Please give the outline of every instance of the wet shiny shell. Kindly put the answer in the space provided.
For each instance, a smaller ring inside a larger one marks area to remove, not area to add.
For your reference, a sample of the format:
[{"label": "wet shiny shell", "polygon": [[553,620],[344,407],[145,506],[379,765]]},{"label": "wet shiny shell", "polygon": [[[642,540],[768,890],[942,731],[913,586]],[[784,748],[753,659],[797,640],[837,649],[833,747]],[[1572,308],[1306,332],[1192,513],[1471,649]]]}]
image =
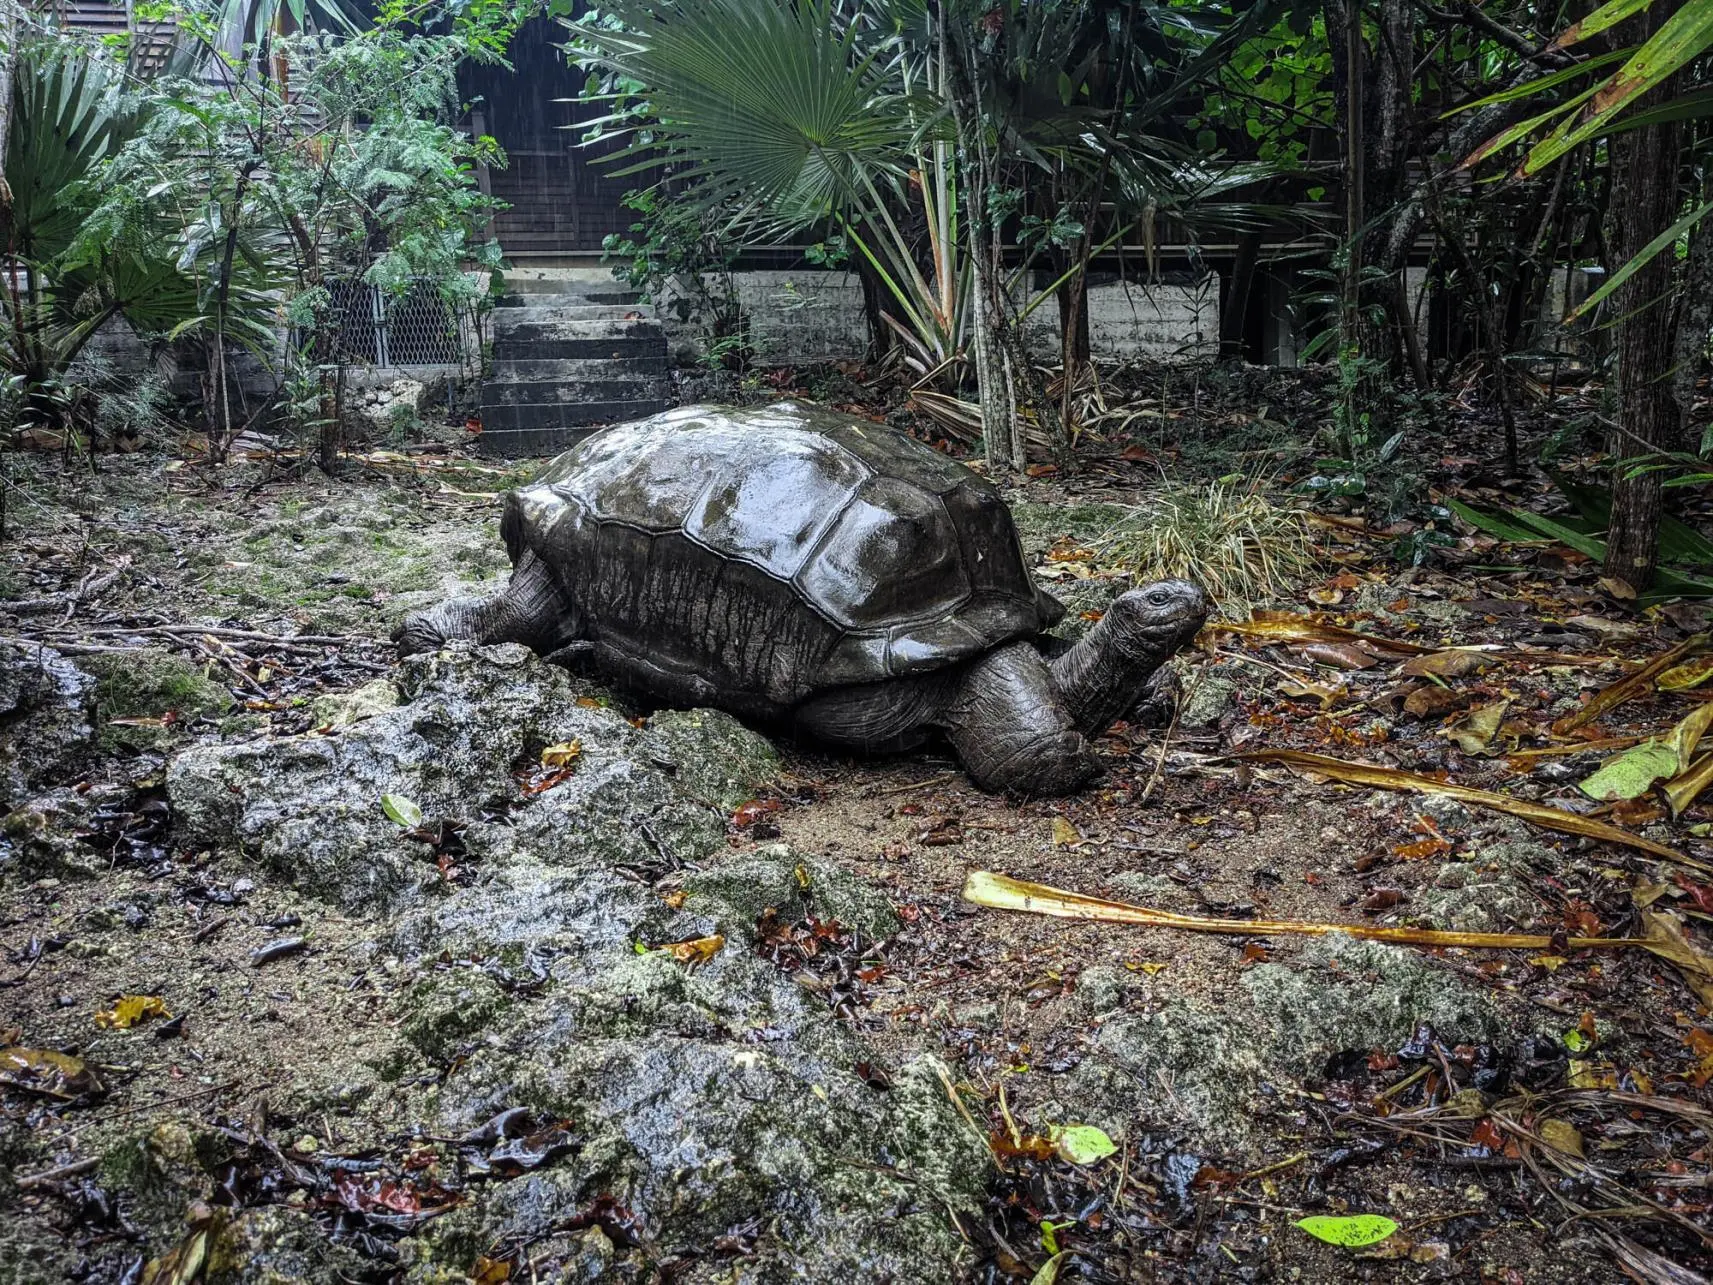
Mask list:
[{"label": "wet shiny shell", "polygon": [[972,657],[1008,640],[1038,633],[1063,611],[1030,577],[1011,516],[992,486],[961,465],[899,432],[849,416],[789,402],[748,409],[688,407],[597,433],[547,466],[534,484],[509,496],[503,528],[514,561],[528,547],[549,563],[609,665],[616,663],[645,687],[673,690],[677,678],[709,684],[728,699],[751,697],[774,709],[788,708],[819,690],[924,672]]}]

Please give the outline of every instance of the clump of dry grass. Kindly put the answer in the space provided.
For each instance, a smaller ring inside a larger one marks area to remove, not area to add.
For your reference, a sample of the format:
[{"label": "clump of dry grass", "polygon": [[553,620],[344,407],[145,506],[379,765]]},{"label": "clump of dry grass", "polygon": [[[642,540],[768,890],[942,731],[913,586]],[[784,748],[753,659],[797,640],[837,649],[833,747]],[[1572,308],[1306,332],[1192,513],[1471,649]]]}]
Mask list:
[{"label": "clump of dry grass", "polygon": [[1216,601],[1223,615],[1244,615],[1256,602],[1293,592],[1315,568],[1316,554],[1305,512],[1269,499],[1259,481],[1238,482],[1220,481],[1197,487],[1165,489],[1094,542],[1102,563],[1134,573],[1140,581],[1181,577],[1201,584]]}]

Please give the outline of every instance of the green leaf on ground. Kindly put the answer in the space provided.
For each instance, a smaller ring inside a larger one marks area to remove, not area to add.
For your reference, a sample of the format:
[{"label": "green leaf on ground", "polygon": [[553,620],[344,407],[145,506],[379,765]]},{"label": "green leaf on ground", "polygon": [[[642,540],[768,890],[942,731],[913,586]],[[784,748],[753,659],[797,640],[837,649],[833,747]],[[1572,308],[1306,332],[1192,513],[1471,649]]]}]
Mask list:
[{"label": "green leaf on ground", "polygon": [[1117,1146],[1105,1132],[1095,1126],[1077,1125],[1051,1130],[1049,1135],[1060,1157],[1073,1164],[1088,1165],[1113,1154],[1117,1151]]},{"label": "green leaf on ground", "polygon": [[1311,1216],[1298,1221],[1296,1225],[1316,1238],[1331,1244],[1349,1247],[1359,1247],[1377,1243],[1390,1237],[1398,1231],[1399,1225],[1391,1219],[1382,1215],[1365,1214],[1346,1216]]},{"label": "green leaf on ground", "polygon": [[1713,721],[1713,703],[1699,707],[1678,723],[1666,736],[1648,740],[1611,758],[1579,786],[1591,798],[1607,802],[1634,799],[1647,792],[1656,781],[1674,779],[1688,769],[1697,746]]},{"label": "green leaf on ground", "polygon": [[386,816],[395,823],[407,829],[413,829],[421,824],[423,815],[420,807],[408,797],[394,794],[384,794],[381,798],[381,807]]}]

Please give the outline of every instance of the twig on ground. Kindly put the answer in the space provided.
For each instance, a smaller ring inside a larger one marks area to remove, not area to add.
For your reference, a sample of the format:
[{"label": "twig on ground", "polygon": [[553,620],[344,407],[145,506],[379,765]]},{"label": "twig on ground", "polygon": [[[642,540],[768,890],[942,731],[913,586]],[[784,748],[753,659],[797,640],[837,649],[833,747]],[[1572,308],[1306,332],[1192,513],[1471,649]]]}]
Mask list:
[{"label": "twig on ground", "polygon": [[100,1165],[100,1157],[89,1157],[80,1160],[36,1173],[19,1176],[14,1182],[18,1190],[27,1190],[91,1172]]},{"label": "twig on ground", "polygon": [[136,1114],[177,1105],[233,1089],[242,1082],[238,1078],[191,1093],[150,1103],[140,1104],[102,1115],[80,1120],[59,1136],[70,1136],[95,1125]]},{"label": "twig on ground", "polygon": [[1174,705],[1172,718],[1161,741],[1159,752],[1154,768],[1145,786],[1139,802],[1141,806],[1146,806],[1161,775],[1172,738],[1177,729],[1183,708],[1193,698],[1205,670],[1198,668],[1189,688]]},{"label": "twig on ground", "polygon": [[97,573],[92,571],[86,574],[76,588],[41,597],[6,604],[5,611],[13,615],[34,615],[65,609],[68,618],[83,601],[105,592],[130,565],[131,559],[127,554],[105,572]]}]

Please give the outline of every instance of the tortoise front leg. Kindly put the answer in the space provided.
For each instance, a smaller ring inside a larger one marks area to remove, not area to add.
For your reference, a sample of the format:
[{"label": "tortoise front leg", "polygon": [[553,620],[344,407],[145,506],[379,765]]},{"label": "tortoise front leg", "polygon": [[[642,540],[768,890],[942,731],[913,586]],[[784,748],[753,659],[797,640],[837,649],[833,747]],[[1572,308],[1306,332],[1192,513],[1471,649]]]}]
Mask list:
[{"label": "tortoise front leg", "polygon": [[1034,646],[1021,641],[997,649],[964,669],[961,683],[935,721],[948,734],[972,780],[983,789],[1033,796],[1070,794],[1098,773],[1099,765],[1055,693],[1046,664]]},{"label": "tortoise front leg", "polygon": [[481,643],[520,642],[542,655],[558,650],[575,639],[579,631],[579,614],[565,596],[548,567],[532,550],[522,551],[506,589],[485,597],[460,597],[407,617],[393,635],[400,658],[437,649],[448,640],[463,638]]}]

